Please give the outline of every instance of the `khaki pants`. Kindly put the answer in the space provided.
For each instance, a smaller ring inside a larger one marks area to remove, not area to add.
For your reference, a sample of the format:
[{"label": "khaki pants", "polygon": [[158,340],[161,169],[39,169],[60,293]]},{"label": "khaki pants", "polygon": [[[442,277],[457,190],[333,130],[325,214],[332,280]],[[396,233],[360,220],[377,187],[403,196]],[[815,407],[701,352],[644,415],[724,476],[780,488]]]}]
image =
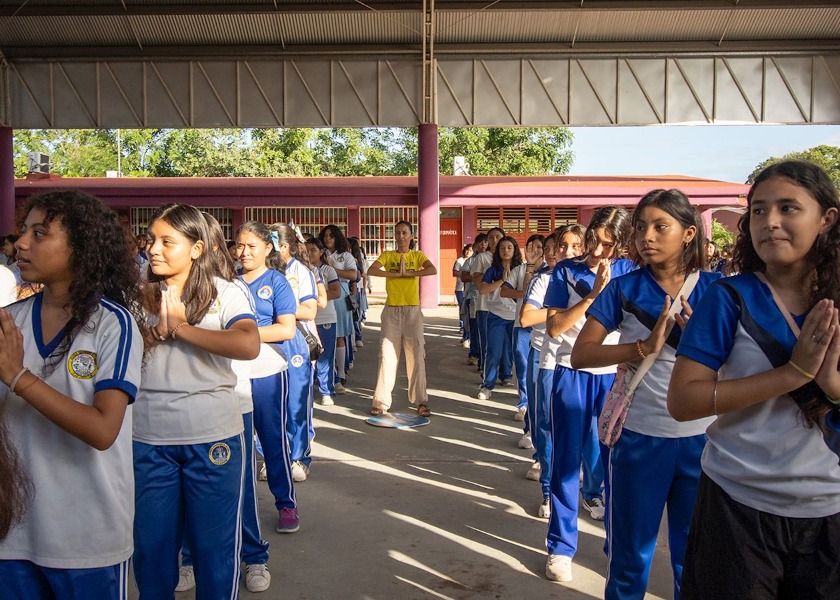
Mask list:
[{"label": "khaki pants", "polygon": [[424,337],[423,332],[423,316],[419,306],[387,306],[383,308],[381,319],[381,344],[379,369],[376,388],[374,392],[372,404],[374,408],[388,410],[392,403],[392,392],[395,384],[401,353],[405,352],[408,383],[408,400],[413,405],[427,404]]}]

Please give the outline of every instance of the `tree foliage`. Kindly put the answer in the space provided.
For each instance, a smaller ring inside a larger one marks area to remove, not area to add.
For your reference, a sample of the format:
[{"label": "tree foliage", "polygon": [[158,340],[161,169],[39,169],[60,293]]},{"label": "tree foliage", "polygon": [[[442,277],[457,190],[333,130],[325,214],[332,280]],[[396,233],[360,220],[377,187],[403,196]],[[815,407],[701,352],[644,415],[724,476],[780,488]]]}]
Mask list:
[{"label": "tree foliage", "polygon": [[[118,156],[123,176],[143,177],[190,176],[202,177],[303,176],[413,175],[417,173],[418,129],[376,128],[302,129],[206,129],[76,130],[16,130],[14,134],[14,160],[16,177],[26,176],[28,152],[36,151],[51,155],[51,173],[67,176],[100,177],[117,170]],[[572,163],[572,133],[566,128],[480,128],[456,129],[440,128],[439,133],[440,173],[452,175],[455,156],[464,156],[473,175],[534,175],[567,173]]]},{"label": "tree foliage", "polygon": [[748,176],[747,183],[751,184],[763,169],[773,164],[786,160],[802,160],[814,163],[822,168],[826,172],[837,187],[840,188],[840,147],[825,145],[821,145],[799,152],[795,152],[787,154],[781,157],[771,157],[759,164]]}]

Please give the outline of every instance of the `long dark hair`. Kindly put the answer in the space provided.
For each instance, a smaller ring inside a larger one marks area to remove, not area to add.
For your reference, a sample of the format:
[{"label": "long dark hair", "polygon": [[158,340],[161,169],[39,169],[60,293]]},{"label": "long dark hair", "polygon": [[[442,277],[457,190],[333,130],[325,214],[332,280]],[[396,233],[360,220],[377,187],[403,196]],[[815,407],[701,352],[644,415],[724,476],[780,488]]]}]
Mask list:
[{"label": "long dark hair", "polygon": [[[181,293],[186,309],[186,316],[189,324],[194,325],[202,320],[218,294],[214,279],[215,277],[225,278],[217,263],[217,256],[213,249],[213,243],[205,217],[200,210],[192,206],[183,204],[166,204],[155,211],[149,224],[149,229],[155,221],[162,220],[194,244],[202,242],[203,250],[197,259],[192,263],[184,288]],[[159,312],[161,295],[159,286],[150,286],[153,293],[151,311]],[[156,283],[164,280],[163,276],[155,275],[150,269],[148,279],[149,283]]]},{"label": "long dark hair", "polygon": [[[802,161],[784,161],[767,167],[758,175],[747,196],[748,208],[738,222],[739,234],[736,241],[733,262],[736,272],[747,273],[763,271],[766,266],[755,250],[750,232],[751,205],[754,194],[760,184],[774,177],[781,177],[804,189],[819,203],[823,214],[832,207],[840,212],[840,202],[837,189],[824,171],[814,164]],[[814,267],[814,280],[810,292],[808,311],[821,299],[830,299],[840,304],[840,218],[837,218],[831,227],[818,236],[808,256]],[[824,420],[833,407],[817,384],[812,381],[790,393],[800,409],[807,426],[817,425],[823,431],[827,430]]]},{"label": "long dark hair", "polygon": [[62,340],[43,366],[44,376],[52,372],[62,361],[79,331],[88,327],[89,320],[102,298],[106,298],[129,310],[137,322],[141,322],[141,304],[139,284],[139,273],[129,241],[116,213],[94,196],[78,191],[55,191],[32,197],[27,206],[27,214],[33,210],[41,210],[45,214],[44,223],[49,223],[59,219],[67,234],[73,280],[69,288],[69,311],[71,316],[64,328]]},{"label": "long dark hair", "polygon": [[325,233],[329,231],[334,240],[335,245],[334,250],[337,253],[349,252],[349,243],[343,232],[341,230],[337,225],[331,224],[324,227],[319,233],[318,237],[322,243],[326,246],[324,239]]},{"label": "long dark hair", "polygon": [[604,206],[596,209],[586,229],[583,237],[584,247],[584,257],[592,252],[598,244],[597,229],[604,228],[612,238],[614,242],[613,254],[611,258],[616,258],[621,255],[622,250],[628,247],[631,237],[631,214],[625,207],[617,206]]},{"label": "long dark hair", "polygon": [[[687,273],[706,268],[706,256],[702,221],[699,214],[686,195],[677,189],[658,189],[650,192],[641,199],[633,212],[632,222],[634,229],[644,208],[652,207],[659,209],[665,212],[673,218],[684,228],[695,227],[695,234],[692,240],[684,246],[681,258],[681,268]],[[643,266],[644,262],[633,243],[631,254],[635,264]]]},{"label": "long dark hair", "polygon": [[[273,240],[275,235],[277,245],[288,244],[291,257],[301,262],[308,269],[310,269],[310,262],[308,258],[304,242],[300,241],[295,230],[287,224],[279,223],[270,225],[269,230]],[[269,266],[276,269],[285,275],[287,263],[279,252],[270,253],[267,263]]]},{"label": "long dark hair", "polygon": [[231,281],[237,278],[233,261],[227,248],[227,244],[221,226],[216,218],[208,212],[202,211],[204,217],[208,228],[208,232],[211,246],[210,247],[211,252],[215,254],[216,263],[219,270],[219,275],[224,279]]},{"label": "long dark hair", "polygon": [[511,270],[522,263],[522,258],[521,251],[515,238],[510,236],[506,236],[500,239],[493,253],[492,258],[491,265],[495,267],[502,267],[503,265],[500,253],[500,247],[503,242],[511,242],[514,250],[510,265]]}]

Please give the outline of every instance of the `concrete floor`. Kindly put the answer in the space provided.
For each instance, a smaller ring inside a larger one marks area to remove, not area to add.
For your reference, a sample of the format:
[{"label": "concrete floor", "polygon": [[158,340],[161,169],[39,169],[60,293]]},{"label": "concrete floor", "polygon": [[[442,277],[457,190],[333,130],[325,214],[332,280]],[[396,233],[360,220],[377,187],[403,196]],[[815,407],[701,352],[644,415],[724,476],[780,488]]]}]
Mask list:
[{"label": "concrete floor", "polygon": [[[432,417],[430,425],[413,430],[382,429],[365,424],[377,370],[380,307],[371,307],[364,330],[364,347],[359,349],[348,377],[347,394],[336,398],[336,407],[315,406],[316,435],[310,479],[296,486],[301,522],[300,532],[284,535],[273,533],[277,514],[265,482],[258,485],[263,536],[271,543],[269,567],[273,583],[267,592],[252,595],[241,585],[241,598],[299,600],[471,599],[602,598],[606,560],[603,552],[604,526],[581,511],[579,549],[573,565],[574,581],[568,585],[549,582],[544,578],[546,521],[535,516],[541,500],[539,483],[523,479],[531,463],[530,452],[517,448],[522,425],[512,420],[516,388],[497,388],[489,402],[475,399],[480,381],[474,367],[466,367],[466,350],[460,347],[455,307],[425,310],[428,387]],[[648,598],[670,598],[673,594],[666,538],[661,534],[652,569]],[[401,367],[392,412],[412,413],[406,399],[406,380]],[[194,598],[193,591],[177,594],[178,599]]]}]

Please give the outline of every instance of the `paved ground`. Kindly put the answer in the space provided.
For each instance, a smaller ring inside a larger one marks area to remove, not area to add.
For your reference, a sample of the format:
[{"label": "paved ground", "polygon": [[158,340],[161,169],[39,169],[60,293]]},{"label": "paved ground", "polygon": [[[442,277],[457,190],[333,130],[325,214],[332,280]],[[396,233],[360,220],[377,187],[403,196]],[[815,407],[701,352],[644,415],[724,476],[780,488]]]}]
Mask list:
[{"label": "paved ground", "polygon": [[[513,421],[514,388],[497,391],[489,402],[475,399],[480,381],[474,367],[466,367],[466,350],[460,348],[455,307],[426,310],[427,365],[432,423],[416,430],[379,429],[365,424],[377,368],[380,308],[372,306],[364,331],[364,348],[359,350],[349,375],[346,395],[337,397],[336,407],[315,406],[317,436],[313,448],[313,465],[309,480],[296,486],[302,527],[297,534],[281,535],[273,532],[276,516],[266,483],[259,483],[260,508],[265,537],[270,541],[272,584],[270,591],[250,595],[242,585],[242,598],[301,600],[467,599],[602,598],[606,561],[602,551],[604,528],[582,511],[580,519],[580,546],[574,565],[574,582],[562,585],[544,579],[546,520],[535,517],[541,498],[539,483],[523,479],[531,461],[528,452],[517,447],[522,425]],[[661,534],[652,572],[648,598],[671,598],[672,586],[665,539]],[[400,371],[392,411],[410,413],[406,399],[404,369]],[[176,595],[179,600],[193,597],[193,591]]]}]

